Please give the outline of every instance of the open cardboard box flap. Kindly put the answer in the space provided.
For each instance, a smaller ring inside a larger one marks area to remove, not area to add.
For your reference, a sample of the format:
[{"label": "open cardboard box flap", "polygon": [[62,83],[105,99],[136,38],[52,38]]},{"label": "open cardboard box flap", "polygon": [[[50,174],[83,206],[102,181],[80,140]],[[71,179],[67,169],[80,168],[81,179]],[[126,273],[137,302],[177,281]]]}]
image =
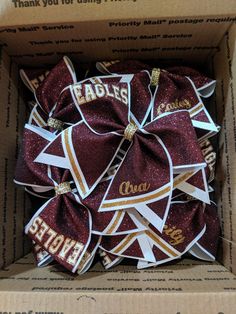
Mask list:
[{"label": "open cardboard box flap", "polygon": [[[219,1],[157,1],[131,1],[123,0],[119,1],[105,0],[57,0],[7,1],[3,0],[0,4],[1,17],[0,22],[0,41],[9,55],[18,63],[25,64],[54,62],[62,57],[65,53],[82,61],[99,60],[114,60],[118,58],[169,59],[176,63],[182,60],[202,62],[213,52],[217,51],[219,43],[225,33],[232,23],[236,21],[236,5],[234,0],[228,0],[223,3]],[[31,6],[26,6],[34,3],[41,5]],[[49,5],[44,7],[44,3],[53,3]]]},{"label": "open cardboard box flap", "polygon": [[[86,1],[58,1],[59,4],[43,7],[44,1],[1,1],[0,40],[3,46],[0,61],[0,103],[1,107],[0,142],[0,167],[1,171],[0,182],[1,189],[0,200],[0,263],[3,269],[0,273],[0,312],[27,313],[45,312],[72,314],[81,312],[90,313],[215,313],[233,314],[236,309],[236,229],[236,200],[234,192],[236,188],[236,117],[235,113],[236,69],[236,27],[233,23],[236,19],[232,14],[236,12],[235,1],[181,1],[181,5],[176,1],[164,2],[148,1],[100,1]],[[209,263],[185,259],[177,264],[140,271],[131,266],[121,266],[105,272],[99,264],[86,274],[80,277],[75,277],[55,266],[39,269],[34,266],[27,239],[22,235],[23,227],[31,213],[30,205],[24,191],[13,185],[14,168],[25,118],[25,106],[21,93],[18,71],[20,65],[40,65],[55,62],[64,54],[81,61],[124,58],[154,58],[162,61],[180,63],[184,61],[211,68],[217,83],[216,95],[214,99],[217,119],[222,128],[219,140],[218,170],[216,175],[218,208],[222,224],[222,239],[219,262]],[[41,6],[15,7],[15,3],[40,3]]]},{"label": "open cardboard box flap", "polygon": [[80,22],[89,21],[94,21],[128,19],[144,19],[148,18],[153,19],[177,17],[189,17],[193,16],[197,17],[206,16],[226,16],[233,15],[236,5],[234,0],[225,0],[223,4],[221,0],[214,0],[207,1],[201,0],[197,1],[191,0],[183,0],[180,2],[176,0],[169,0],[168,2],[163,0],[156,1],[144,0],[143,1],[137,0],[36,0],[30,1],[14,0],[10,1],[4,0],[0,3],[1,15],[0,26],[29,25],[47,23],[62,23],[80,21]]}]

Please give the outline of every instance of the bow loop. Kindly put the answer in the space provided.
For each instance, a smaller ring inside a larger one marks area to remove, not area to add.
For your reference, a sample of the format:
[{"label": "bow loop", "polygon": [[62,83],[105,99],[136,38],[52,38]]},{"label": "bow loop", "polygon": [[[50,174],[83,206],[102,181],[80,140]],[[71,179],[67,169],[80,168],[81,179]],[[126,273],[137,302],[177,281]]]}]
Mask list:
[{"label": "bow loop", "polygon": [[191,120],[189,114],[186,110],[180,111],[164,114],[159,117],[155,119],[144,127],[144,130],[152,134],[158,135],[162,140],[166,146],[171,156],[173,163],[173,167],[183,168],[189,165],[191,169],[193,165],[200,166],[205,166],[205,162],[197,140],[196,134],[192,126]]},{"label": "bow loop", "polygon": [[120,81],[118,82],[93,84],[85,83],[79,83],[71,86],[71,92],[78,109],[79,110],[84,121],[90,129],[91,128],[94,132],[101,134],[112,132],[121,135],[126,126],[128,125],[130,120],[129,95],[130,95],[129,91],[130,87],[128,83]]},{"label": "bow loop", "polygon": [[72,64],[69,58],[65,57],[47,74],[47,79],[43,80],[41,84],[38,87],[35,92],[35,96],[38,103],[45,112],[50,112],[54,106],[58,99],[60,94],[63,90],[65,88],[69,85],[74,83],[77,81],[74,69]]}]

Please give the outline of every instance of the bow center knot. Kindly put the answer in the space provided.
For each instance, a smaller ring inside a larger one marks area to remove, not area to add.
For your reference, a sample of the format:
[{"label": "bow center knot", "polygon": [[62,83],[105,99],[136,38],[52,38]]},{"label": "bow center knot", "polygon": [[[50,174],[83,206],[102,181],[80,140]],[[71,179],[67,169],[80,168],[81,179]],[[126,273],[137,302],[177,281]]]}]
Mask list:
[{"label": "bow center knot", "polygon": [[53,118],[49,118],[47,122],[47,124],[48,126],[60,131],[63,130],[63,125],[65,124],[61,121],[57,119]]},{"label": "bow center knot", "polygon": [[54,188],[55,190],[56,196],[60,195],[65,194],[72,191],[71,186],[70,188],[70,183],[68,182],[64,182],[60,184]]},{"label": "bow center knot", "polygon": [[132,141],[134,135],[138,128],[135,124],[131,122],[132,123],[129,123],[125,129],[124,134],[124,138],[130,141]]},{"label": "bow center knot", "polygon": [[160,68],[153,68],[151,75],[151,81],[150,85],[154,87],[155,87],[159,84],[159,80],[161,71]]}]

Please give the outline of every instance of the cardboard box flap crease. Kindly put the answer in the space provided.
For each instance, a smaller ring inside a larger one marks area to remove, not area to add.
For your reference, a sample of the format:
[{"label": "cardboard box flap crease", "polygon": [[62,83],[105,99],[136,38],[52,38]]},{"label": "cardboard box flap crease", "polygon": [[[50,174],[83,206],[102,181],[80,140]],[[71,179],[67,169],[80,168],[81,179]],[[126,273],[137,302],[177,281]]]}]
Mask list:
[{"label": "cardboard box flap crease", "polygon": [[[3,269],[0,273],[0,312],[24,313],[51,312],[68,314],[81,313],[181,313],[234,313],[236,309],[236,201],[235,192],[236,187],[236,115],[235,111],[236,71],[236,1],[181,1],[181,5],[176,1],[142,1],[115,1],[40,0],[36,1],[0,1],[0,41],[3,47],[0,58],[0,103],[1,107],[0,142],[0,187],[0,263]],[[222,128],[218,142],[219,154],[216,180],[218,209],[222,225],[221,253],[218,262],[210,263],[185,259],[179,263],[141,271],[136,270],[133,266],[120,266],[105,273],[100,264],[95,266],[86,275],[79,277],[70,275],[58,266],[52,266],[36,269],[31,254],[27,255],[30,249],[28,241],[22,234],[23,227],[31,214],[30,205],[24,191],[13,185],[14,168],[25,118],[25,106],[21,92],[18,70],[21,65],[38,66],[42,64],[55,63],[65,53],[74,60],[83,61],[128,58],[156,59],[161,61],[179,63],[186,61],[198,66],[212,68],[214,76],[217,81],[216,96],[212,99],[216,112],[216,117]]]}]

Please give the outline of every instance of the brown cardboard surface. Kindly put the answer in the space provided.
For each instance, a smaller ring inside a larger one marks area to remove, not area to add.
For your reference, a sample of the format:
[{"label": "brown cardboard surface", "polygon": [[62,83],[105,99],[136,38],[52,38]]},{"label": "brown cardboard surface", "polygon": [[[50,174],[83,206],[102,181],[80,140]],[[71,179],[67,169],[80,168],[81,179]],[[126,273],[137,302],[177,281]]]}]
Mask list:
[{"label": "brown cardboard surface", "polygon": [[215,77],[218,82],[216,92],[216,97],[218,108],[217,112],[218,122],[222,127],[219,140],[219,151],[218,172],[216,177],[218,192],[218,205],[220,217],[222,222],[223,251],[223,262],[231,271],[236,272],[236,265],[235,261],[236,257],[236,214],[235,210],[236,206],[236,196],[234,192],[236,188],[236,118],[235,106],[236,92],[236,57],[236,25],[233,25],[223,38],[220,47],[220,52],[215,54],[213,61]]},{"label": "brown cardboard surface", "polygon": [[[57,6],[57,0],[22,1],[22,3],[40,3],[40,6],[15,8],[14,1],[0,1],[0,40],[11,58],[3,52],[0,63],[0,104],[1,108],[0,139],[0,170],[0,264],[5,268],[0,273],[0,313],[4,312],[17,314],[56,313],[72,314],[82,313],[143,314],[150,313],[183,314],[187,313],[232,314],[236,311],[236,277],[230,272],[236,272],[235,195],[236,174],[235,157],[236,150],[235,81],[235,42],[236,24],[229,29],[235,19],[236,5],[235,0],[221,1],[157,1],[153,0],[121,1],[95,1],[59,0]],[[18,68],[12,60],[20,64],[44,64],[58,60],[64,53],[82,61],[94,59],[141,58],[167,59],[178,63],[184,60],[205,63],[209,56],[214,54],[213,63],[215,75],[218,81],[216,98],[218,119],[223,128],[219,140],[220,156],[217,175],[219,210],[222,223],[223,266],[217,263],[209,263],[185,259],[177,264],[163,266],[153,269],[139,271],[133,266],[120,266],[105,272],[100,264],[95,265],[88,273],[80,277],[71,275],[58,266],[51,266],[41,269],[35,267],[30,254],[9,267],[7,265],[21,256],[28,250],[22,233],[24,223],[30,211],[23,191],[15,187],[12,181],[19,140],[25,118],[25,107],[19,93]],[[43,2],[55,4],[42,7]]]},{"label": "brown cardboard surface", "polygon": [[17,63],[28,63],[37,62],[41,63],[54,62],[66,53],[71,57],[78,58],[82,61],[99,60],[105,60],[131,58],[158,59],[165,58],[176,62],[189,61],[204,61],[211,54],[218,50],[218,45],[223,35],[227,30],[235,18],[228,17],[219,21],[209,16],[200,18],[192,18],[190,17],[185,19],[177,18],[173,20],[165,18],[161,20],[148,18],[144,19],[135,18],[135,20],[117,20],[107,19],[106,21],[67,23],[62,22],[58,24],[36,24],[29,26],[4,27],[0,29],[0,40],[8,54],[13,57]]},{"label": "brown cardboard surface", "polygon": [[0,60],[0,95],[1,93],[0,104],[1,119],[0,128],[0,146],[1,148],[0,163],[1,174],[0,179],[0,186],[1,190],[0,197],[0,206],[1,210],[0,221],[0,267],[3,267],[14,261],[27,252],[27,243],[23,237],[23,226],[27,218],[29,205],[23,190],[16,187],[13,182],[14,169],[19,147],[20,137],[22,133],[23,122],[25,119],[25,105],[19,95],[18,88],[18,68],[5,53],[2,53]]},{"label": "brown cardboard surface", "polygon": [[51,266],[44,268],[35,268],[30,254],[0,273],[0,304],[4,304],[0,311],[15,311],[28,313],[31,309],[34,313],[38,311],[57,311],[70,314],[79,313],[118,313],[202,313],[207,305],[207,313],[232,313],[236,306],[235,302],[236,294],[236,277],[221,265],[217,263],[213,264],[186,259],[173,265],[166,265],[153,269],[139,271],[133,266],[119,266],[109,271],[105,271],[101,265],[97,264],[86,274],[82,276],[74,276],[55,266]]},{"label": "brown cardboard surface", "polygon": [[153,293],[151,292],[166,293],[197,293],[209,291],[213,292],[236,291],[236,276],[218,263],[205,263],[205,262],[186,258],[177,263],[144,270],[137,270],[135,266],[120,265],[110,270],[106,271],[103,266],[99,263],[92,267],[89,272],[81,276],[71,274],[58,265],[50,266],[43,268],[36,268],[34,263],[33,256],[29,254],[12,265],[0,272],[0,291],[12,291],[31,292],[35,294],[38,292],[46,292],[51,293],[55,292],[62,293],[68,292],[105,293],[114,292],[112,293],[138,292]]},{"label": "brown cardboard surface", "polygon": [[73,293],[60,294],[56,293],[40,293],[33,295],[30,293],[21,293],[23,292],[10,293],[4,292],[1,298],[4,302],[2,306],[3,313],[26,314],[80,314],[84,313],[93,314],[146,314],[195,314],[202,313],[213,314],[217,313],[231,314],[235,312],[235,293],[205,293],[199,294],[189,293],[178,295],[172,293],[166,294],[150,293],[152,294],[141,294],[129,292],[130,293],[116,294],[112,293],[102,294],[95,293],[91,295],[84,293],[77,294]]},{"label": "brown cardboard surface", "polygon": [[96,21],[110,19],[123,19],[144,18],[148,17],[152,18],[198,16],[204,16],[208,15],[215,16],[233,15],[236,10],[236,4],[234,0],[227,0],[223,2],[219,0],[210,0],[206,1],[202,0],[197,1],[185,0],[180,1],[172,0],[167,1],[161,0],[158,1],[154,0],[82,0],[40,0],[26,1],[16,0],[10,1],[6,0],[2,0],[0,7],[1,16],[0,25],[6,26],[13,25],[27,25],[38,23],[57,23],[62,21],[66,22],[83,21]]}]

